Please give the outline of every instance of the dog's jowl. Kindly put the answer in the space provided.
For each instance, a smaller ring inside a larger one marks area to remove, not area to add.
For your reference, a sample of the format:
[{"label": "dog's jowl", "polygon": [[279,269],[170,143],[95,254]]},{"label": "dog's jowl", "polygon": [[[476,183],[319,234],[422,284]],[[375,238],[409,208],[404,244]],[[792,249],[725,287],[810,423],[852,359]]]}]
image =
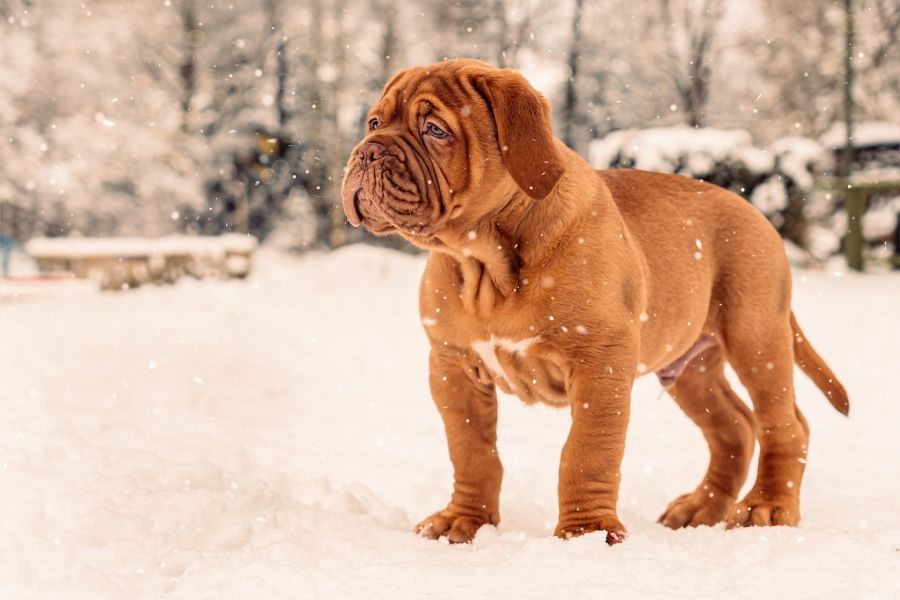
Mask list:
[{"label": "dog's jowl", "polygon": [[[560,458],[558,537],[603,531],[609,544],[624,540],[625,529],[616,511],[633,379],[652,372],[703,433],[711,450],[708,468],[696,489],[673,500],[659,519],[665,525],[795,525],[800,518],[799,496],[810,430],[794,399],[793,373],[796,362],[841,413],[848,413],[847,393],[802,333],[791,310],[791,274],[779,234],[748,202],[721,188],[680,176],[630,170],[597,171],[552,135],[549,104],[521,75],[466,59],[405,70],[394,76],[369,114],[367,134],[350,156],[342,194],[346,218],[378,235],[398,234],[430,253],[420,290],[420,312],[431,345],[430,384],[433,400],[444,421],[454,472],[454,490],[447,506],[423,520],[415,529],[425,536],[467,543],[482,525],[498,523],[502,469],[496,446],[497,387],[524,400],[568,407],[573,421]],[[733,392],[723,373],[727,361],[750,393],[753,412]],[[757,441],[760,446],[757,480],[743,500],[738,498]]]}]

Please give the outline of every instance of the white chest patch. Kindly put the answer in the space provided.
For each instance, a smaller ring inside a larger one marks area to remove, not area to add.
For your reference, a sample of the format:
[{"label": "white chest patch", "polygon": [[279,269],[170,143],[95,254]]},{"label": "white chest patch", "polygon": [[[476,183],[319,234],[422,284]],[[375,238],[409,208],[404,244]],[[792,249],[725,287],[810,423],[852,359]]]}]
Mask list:
[{"label": "white chest patch", "polygon": [[501,365],[496,354],[498,349],[519,356],[524,356],[530,346],[540,340],[539,336],[524,339],[517,341],[507,338],[496,338],[493,334],[489,340],[478,341],[472,343],[472,348],[477,354],[493,377],[497,378],[501,378],[509,385],[510,379]]}]

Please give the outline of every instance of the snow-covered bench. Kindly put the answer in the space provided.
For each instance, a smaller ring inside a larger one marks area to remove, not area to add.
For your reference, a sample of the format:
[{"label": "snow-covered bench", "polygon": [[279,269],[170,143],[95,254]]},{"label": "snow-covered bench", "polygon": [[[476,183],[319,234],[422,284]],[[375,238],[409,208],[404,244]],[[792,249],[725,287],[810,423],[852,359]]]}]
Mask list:
[{"label": "snow-covered bench", "polygon": [[[900,204],[900,172],[890,171],[885,173],[875,172],[865,175],[854,175],[849,178],[820,178],[816,185],[820,189],[842,194],[847,215],[847,234],[844,248],[849,268],[860,271],[865,269],[866,250],[868,243],[863,231],[864,222],[871,197],[878,194],[890,194],[893,198],[892,202],[883,204],[877,215],[867,215],[875,218],[869,220],[868,228],[876,228],[888,235],[893,229],[894,245],[894,255],[890,259],[893,268],[900,268],[900,212],[897,208]],[[872,223],[876,219],[882,223]]]},{"label": "snow-covered bench", "polygon": [[187,274],[196,277],[247,277],[252,267],[252,258],[258,244],[255,238],[249,235],[228,234],[220,236],[170,236],[159,238],[33,238],[24,247],[44,272],[69,272],[79,278],[97,278],[104,289],[125,289],[147,283],[170,283]]}]

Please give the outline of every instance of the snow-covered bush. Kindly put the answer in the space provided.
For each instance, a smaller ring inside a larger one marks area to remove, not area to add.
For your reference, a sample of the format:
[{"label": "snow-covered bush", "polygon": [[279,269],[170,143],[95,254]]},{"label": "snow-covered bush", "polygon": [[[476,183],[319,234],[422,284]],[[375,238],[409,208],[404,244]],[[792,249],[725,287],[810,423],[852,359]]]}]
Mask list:
[{"label": "snow-covered bush", "polygon": [[756,178],[762,177],[771,172],[773,165],[772,157],[766,152],[753,147],[749,133],[742,130],[723,130],[711,128],[694,129],[685,125],[661,128],[618,130],[592,143],[590,149],[590,161],[597,168],[611,166],[677,173],[698,178],[704,178],[723,174],[726,170],[746,173],[745,177]]}]

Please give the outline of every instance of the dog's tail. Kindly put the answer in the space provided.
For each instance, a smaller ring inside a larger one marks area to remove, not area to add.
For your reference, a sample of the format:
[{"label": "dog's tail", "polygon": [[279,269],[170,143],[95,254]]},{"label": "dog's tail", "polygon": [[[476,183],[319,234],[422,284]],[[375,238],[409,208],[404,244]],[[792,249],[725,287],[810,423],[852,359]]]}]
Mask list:
[{"label": "dog's tail", "polygon": [[815,384],[825,395],[834,408],[846,416],[849,412],[849,400],[846,390],[828,366],[805,337],[797,322],[795,315],[791,312],[791,323],[794,339],[793,345],[795,361],[800,368]]}]

